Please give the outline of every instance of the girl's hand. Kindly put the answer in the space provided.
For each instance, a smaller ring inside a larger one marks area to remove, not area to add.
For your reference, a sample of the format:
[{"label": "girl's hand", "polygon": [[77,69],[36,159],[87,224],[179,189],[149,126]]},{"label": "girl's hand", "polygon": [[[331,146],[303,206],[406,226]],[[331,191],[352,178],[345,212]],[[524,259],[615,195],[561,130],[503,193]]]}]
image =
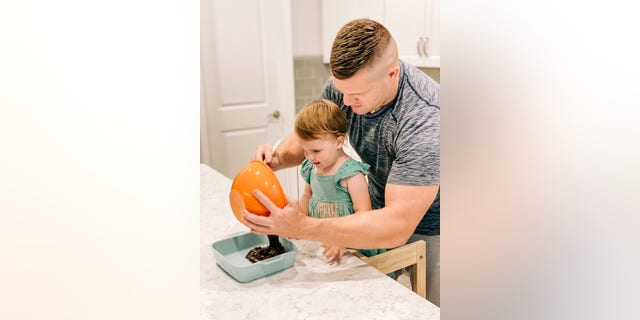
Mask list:
[{"label": "girl's hand", "polygon": [[324,250],[323,254],[324,256],[330,264],[336,263],[339,264],[342,257],[343,257],[344,253],[344,248],[337,246],[325,244],[322,244]]},{"label": "girl's hand", "polygon": [[269,144],[264,144],[262,145],[258,145],[255,150],[251,158],[252,161],[255,160],[261,161],[265,163],[269,166],[275,171],[279,169],[280,163],[279,155],[275,149]]}]

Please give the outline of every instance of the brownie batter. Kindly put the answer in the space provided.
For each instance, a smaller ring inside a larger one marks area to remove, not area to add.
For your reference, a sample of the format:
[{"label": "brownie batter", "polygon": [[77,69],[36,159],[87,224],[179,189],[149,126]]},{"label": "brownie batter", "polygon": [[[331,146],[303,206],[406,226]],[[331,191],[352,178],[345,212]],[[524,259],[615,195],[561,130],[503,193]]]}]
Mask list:
[{"label": "brownie batter", "polygon": [[269,241],[269,246],[263,247],[256,247],[250,250],[245,257],[247,259],[253,263],[267,259],[276,256],[285,252],[285,249],[279,241],[278,236],[272,235],[268,235]]}]

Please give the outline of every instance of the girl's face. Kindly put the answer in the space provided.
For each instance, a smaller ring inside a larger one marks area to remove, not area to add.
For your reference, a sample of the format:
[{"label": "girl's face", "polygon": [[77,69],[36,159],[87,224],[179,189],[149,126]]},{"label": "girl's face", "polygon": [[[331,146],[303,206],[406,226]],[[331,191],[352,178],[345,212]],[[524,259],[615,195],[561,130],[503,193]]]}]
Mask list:
[{"label": "girl's face", "polygon": [[301,146],[304,152],[305,158],[312,162],[314,166],[322,171],[330,170],[342,154],[345,136],[341,136],[337,137],[331,134],[326,133],[321,135],[318,139],[308,140],[300,140]]}]

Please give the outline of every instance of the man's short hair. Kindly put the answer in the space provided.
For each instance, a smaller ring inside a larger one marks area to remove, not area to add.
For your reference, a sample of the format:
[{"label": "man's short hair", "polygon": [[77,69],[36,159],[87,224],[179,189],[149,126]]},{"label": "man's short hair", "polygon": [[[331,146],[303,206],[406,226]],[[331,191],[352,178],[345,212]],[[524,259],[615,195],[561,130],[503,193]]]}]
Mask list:
[{"label": "man's short hair", "polygon": [[340,29],[335,38],[332,47],[330,59],[330,69],[333,76],[338,79],[346,79],[352,76],[360,70],[373,64],[384,52],[391,40],[391,34],[383,25],[375,21],[368,19],[356,19],[348,23]]}]

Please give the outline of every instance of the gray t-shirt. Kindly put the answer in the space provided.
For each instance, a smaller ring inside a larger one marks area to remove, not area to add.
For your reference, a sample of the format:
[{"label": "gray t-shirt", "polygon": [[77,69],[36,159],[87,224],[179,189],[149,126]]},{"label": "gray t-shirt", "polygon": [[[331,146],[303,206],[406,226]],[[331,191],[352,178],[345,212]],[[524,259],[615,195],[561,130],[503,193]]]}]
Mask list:
[{"label": "gray t-shirt", "polygon": [[[384,192],[386,183],[413,186],[431,186],[440,184],[440,116],[439,95],[440,85],[417,68],[400,60],[400,80],[397,94],[394,100],[373,114],[356,115],[351,108],[343,104],[343,94],[338,91],[333,83],[333,78],[329,78],[323,89],[321,97],[335,102],[344,112],[350,124],[348,133],[350,142],[363,161],[371,166],[369,176],[369,188],[373,209],[384,208]],[[440,203],[438,190],[438,195],[418,226],[414,233],[429,235],[440,235]]]}]

